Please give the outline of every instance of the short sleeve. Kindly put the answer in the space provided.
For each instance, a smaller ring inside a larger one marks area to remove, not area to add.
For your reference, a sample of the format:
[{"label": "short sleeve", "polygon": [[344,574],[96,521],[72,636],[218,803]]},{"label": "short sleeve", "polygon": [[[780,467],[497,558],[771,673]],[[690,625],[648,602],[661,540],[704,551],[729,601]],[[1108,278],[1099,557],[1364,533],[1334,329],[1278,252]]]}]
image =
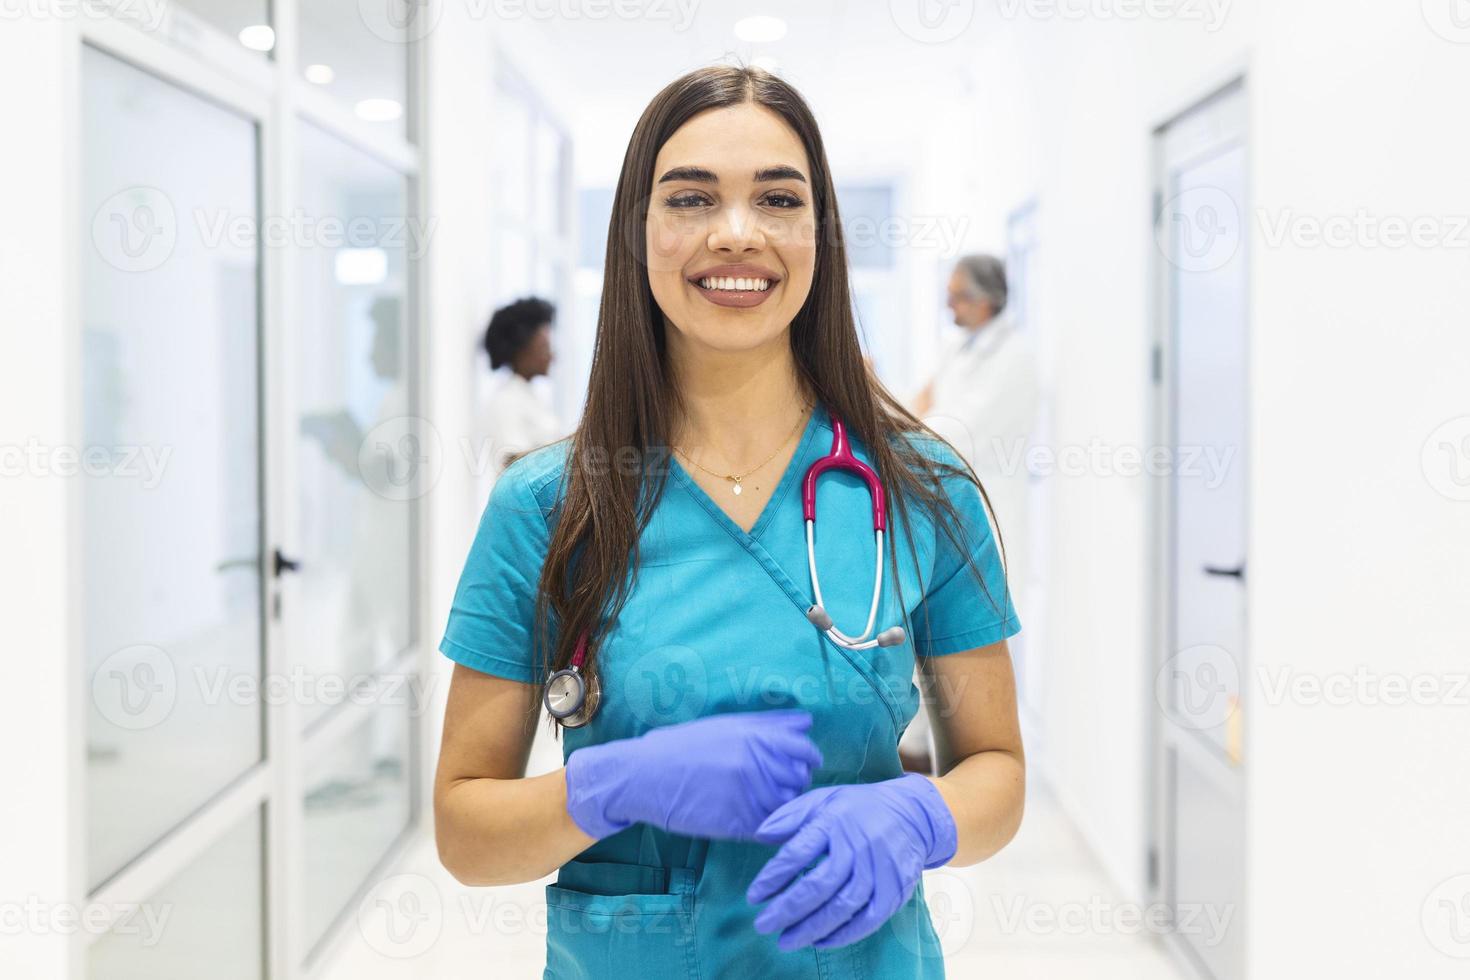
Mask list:
[{"label": "short sleeve", "polygon": [[[964,476],[945,474],[941,485],[955,508],[958,521],[953,530],[965,550],[958,550],[943,527],[935,521],[935,557],[924,597],[911,617],[916,654],[920,656],[937,656],[956,653],[999,642],[1019,632],[1021,626],[1008,589],[1000,552],[992,533],[979,487]],[[966,550],[984,582],[983,588],[965,561]],[[951,450],[940,457],[956,465],[963,465]]]},{"label": "short sleeve", "polygon": [[460,578],[439,650],[454,661],[487,674],[527,683],[535,683],[533,636],[536,594],[549,540],[548,525],[529,483],[524,465],[512,465],[503,472],[493,487]]}]

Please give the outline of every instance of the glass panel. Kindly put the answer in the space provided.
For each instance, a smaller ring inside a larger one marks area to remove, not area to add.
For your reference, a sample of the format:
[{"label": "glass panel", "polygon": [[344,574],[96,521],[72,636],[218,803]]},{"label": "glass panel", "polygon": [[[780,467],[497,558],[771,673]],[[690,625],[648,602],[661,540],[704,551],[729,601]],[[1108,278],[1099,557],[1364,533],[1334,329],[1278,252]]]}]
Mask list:
[{"label": "glass panel", "polygon": [[442,10],[442,5],[421,0],[374,0],[370,2],[306,2],[299,3],[299,62],[304,77],[352,109],[359,118],[381,127],[386,132],[403,135],[406,121],[408,45],[428,35]]},{"label": "glass panel", "polygon": [[[274,46],[275,38],[268,0],[174,0],[175,7],[182,9],[185,18],[196,19],[218,29],[247,49],[268,57]],[[175,25],[176,30],[182,25]]]},{"label": "glass panel", "polygon": [[261,666],[258,372],[257,135],[253,124],[93,49],[83,49],[82,241],[83,407],[81,619],[88,672],[88,882],[95,885],[108,877],[257,761],[262,753],[258,684]]},{"label": "glass panel", "polygon": [[299,330],[298,334],[300,429],[298,461],[302,608],[305,621],[302,663],[314,685],[302,712],[308,726],[343,699],[337,687],[385,664],[409,645],[413,501],[426,488],[420,484],[420,427],[410,419],[409,350],[405,311],[406,256],[414,241],[407,218],[406,179],[388,166],[311,126],[301,125],[303,229],[311,229],[301,250]]},{"label": "glass panel", "polygon": [[309,947],[317,944],[409,822],[410,810],[409,718],[411,713],[407,683],[396,693],[386,693],[366,720],[338,741],[329,745],[307,766],[304,835],[306,914],[304,938]]},{"label": "glass panel", "polygon": [[578,238],[578,263],[580,267],[595,270],[600,273],[604,270],[606,241],[608,236],[614,192],[612,188],[588,188],[578,191],[578,214],[580,226]]},{"label": "glass panel", "polygon": [[914,235],[917,229],[901,227],[893,217],[892,188],[885,186],[867,187],[841,187],[837,192],[848,258],[853,268],[889,268],[893,263],[894,246],[902,243],[903,238]]},{"label": "glass panel", "polygon": [[88,951],[87,975],[94,980],[194,980],[206,974],[211,980],[257,980],[264,977],[264,899],[262,887],[262,812],[257,810],[209,847],[134,912],[117,923],[113,931],[98,939]]}]

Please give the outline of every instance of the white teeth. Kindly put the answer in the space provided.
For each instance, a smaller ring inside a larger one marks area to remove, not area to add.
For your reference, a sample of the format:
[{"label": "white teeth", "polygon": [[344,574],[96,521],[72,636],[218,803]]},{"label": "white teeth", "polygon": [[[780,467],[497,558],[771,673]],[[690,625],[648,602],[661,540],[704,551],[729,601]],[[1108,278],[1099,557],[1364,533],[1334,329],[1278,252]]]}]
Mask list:
[{"label": "white teeth", "polygon": [[734,277],[707,277],[698,281],[703,288],[731,291],[764,291],[770,287],[770,280],[762,278]]}]

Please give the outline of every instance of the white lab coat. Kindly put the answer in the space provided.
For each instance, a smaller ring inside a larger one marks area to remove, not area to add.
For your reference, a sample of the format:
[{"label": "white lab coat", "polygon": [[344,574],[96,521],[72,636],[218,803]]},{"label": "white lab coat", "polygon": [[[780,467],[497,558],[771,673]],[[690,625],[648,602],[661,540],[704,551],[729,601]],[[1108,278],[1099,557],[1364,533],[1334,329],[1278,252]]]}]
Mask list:
[{"label": "white lab coat", "polygon": [[[976,331],[959,331],[942,347],[940,367],[933,380],[933,402],[923,421],[953,445],[976,472],[988,496],[1004,542],[1009,588],[1023,624],[1026,620],[1020,597],[1024,595],[1029,538],[1028,477],[1026,457],[1036,419],[1039,386],[1036,359],[1030,338],[1002,314]],[[917,750],[931,744],[927,712],[918,713],[901,741],[905,749]]]},{"label": "white lab coat", "polygon": [[566,434],[553,409],[539,396],[532,383],[506,366],[493,372],[493,389],[486,404],[485,425],[486,440],[485,445],[488,474],[492,482],[505,468],[506,453],[521,452],[558,440]]},{"label": "white lab coat", "polygon": [[1025,565],[1029,547],[1028,476],[1026,457],[1036,419],[1038,388],[1036,359],[1030,338],[1002,315],[974,332],[965,332],[948,349],[934,380],[933,401],[924,421],[952,443],[974,469],[984,487],[1000,525],[1013,592],[1019,594],[1019,584],[1027,581]]}]

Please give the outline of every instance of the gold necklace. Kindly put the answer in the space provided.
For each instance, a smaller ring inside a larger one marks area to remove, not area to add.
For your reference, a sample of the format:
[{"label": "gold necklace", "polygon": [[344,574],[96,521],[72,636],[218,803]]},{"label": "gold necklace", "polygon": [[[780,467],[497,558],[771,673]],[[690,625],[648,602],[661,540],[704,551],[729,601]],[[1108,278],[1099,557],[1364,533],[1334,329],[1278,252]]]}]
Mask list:
[{"label": "gold necklace", "polygon": [[696,466],[708,473],[729,481],[733,482],[732,493],[738,496],[742,493],[742,487],[741,480],[760,469],[773,458],[790,439],[792,434],[799,430],[805,419],[806,411],[810,410],[812,406],[808,402],[802,415],[793,429],[777,448],[760,464],[743,474],[721,474],[706,467],[694,460],[685,452],[677,446],[673,448]]}]

